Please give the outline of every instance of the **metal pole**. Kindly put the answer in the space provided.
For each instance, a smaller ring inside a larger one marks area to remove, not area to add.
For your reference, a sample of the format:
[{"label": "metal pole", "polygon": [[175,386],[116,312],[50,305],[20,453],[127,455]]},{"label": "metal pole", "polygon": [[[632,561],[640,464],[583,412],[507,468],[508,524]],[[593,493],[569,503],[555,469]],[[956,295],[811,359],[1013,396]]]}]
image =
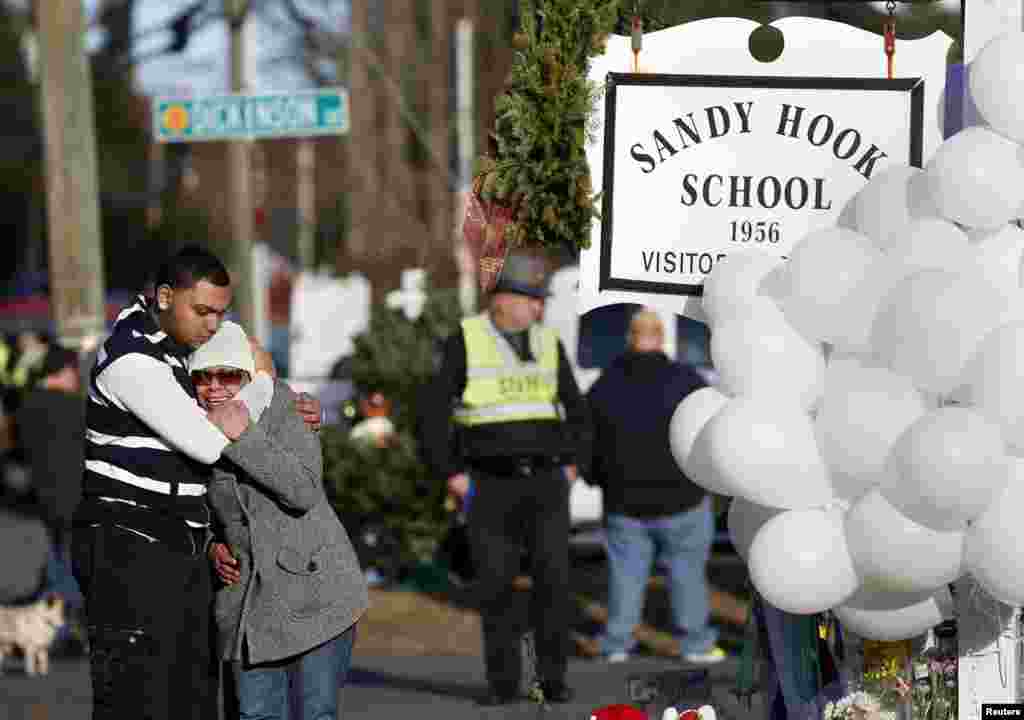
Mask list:
[{"label": "metal pole", "polygon": [[[229,202],[231,221],[231,256],[225,259],[232,276],[234,290],[233,301],[242,325],[249,333],[258,332],[255,309],[257,305],[253,280],[253,261],[252,243],[254,219],[251,188],[250,159],[251,140],[233,140],[228,143],[229,183]],[[238,93],[247,90],[245,67],[246,63],[244,30],[250,4],[249,0],[229,0],[230,10],[227,14],[229,37],[229,50],[231,91]]]},{"label": "metal pole", "polygon": [[84,20],[81,0],[50,0],[36,4],[37,14],[47,187],[51,301],[61,343],[73,348],[86,351],[99,340],[104,330],[104,269],[98,193],[98,174],[91,77],[84,47]]},{"label": "metal pole", "polygon": [[[472,19],[460,18],[456,25],[456,100],[457,134],[459,166],[458,187],[463,196],[470,191],[473,162],[476,154],[474,101],[475,83],[475,57],[473,37],[474,30]],[[465,204],[456,202],[456,213],[462,213],[456,219],[455,253],[459,275],[459,295],[463,313],[467,315],[475,312],[477,301],[476,274],[461,232],[461,225],[465,210]]]}]

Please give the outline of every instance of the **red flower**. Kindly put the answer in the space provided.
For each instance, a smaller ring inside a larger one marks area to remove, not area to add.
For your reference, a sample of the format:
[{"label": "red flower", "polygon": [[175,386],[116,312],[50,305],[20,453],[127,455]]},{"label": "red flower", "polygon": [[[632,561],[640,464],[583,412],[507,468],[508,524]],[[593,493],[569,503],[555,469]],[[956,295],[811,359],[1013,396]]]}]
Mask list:
[{"label": "red flower", "polygon": [[596,710],[591,713],[590,720],[649,720],[647,714],[643,711],[635,707],[623,704],[614,704]]}]

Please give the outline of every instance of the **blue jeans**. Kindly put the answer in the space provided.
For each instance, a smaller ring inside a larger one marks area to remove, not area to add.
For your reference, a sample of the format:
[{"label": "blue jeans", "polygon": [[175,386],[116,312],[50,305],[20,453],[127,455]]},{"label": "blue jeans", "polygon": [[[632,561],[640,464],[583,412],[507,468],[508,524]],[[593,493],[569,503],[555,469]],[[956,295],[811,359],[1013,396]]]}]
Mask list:
[{"label": "blue jeans", "polygon": [[714,526],[709,497],[687,512],[650,519],[641,519],[609,513],[606,519],[606,546],[609,570],[609,618],[602,644],[603,653],[628,652],[634,648],[633,629],[641,620],[646,587],[655,559],[660,559],[668,569],[674,633],[679,638],[682,654],[708,652],[717,642],[717,631],[709,625],[709,596],[705,572],[713,538]]},{"label": "blue jeans", "polygon": [[70,556],[70,547],[55,544],[51,546],[47,565],[45,581],[39,595],[52,592],[61,596],[65,604],[65,623],[58,628],[56,641],[64,641],[70,638],[72,634],[72,628],[69,622],[83,607],[84,601],[78,583],[73,574]]},{"label": "blue jeans", "polygon": [[83,604],[82,594],[72,571],[69,547],[53,545],[50,550],[46,571],[46,577],[43,592],[54,592],[62,596],[65,602],[65,606],[70,610],[76,610],[81,608]]},{"label": "blue jeans", "polygon": [[338,715],[338,691],[343,687],[350,667],[355,635],[355,624],[343,633],[332,640],[298,656],[283,661],[247,666],[237,662],[232,664],[235,678],[239,713],[242,720],[288,720],[293,717],[297,720],[335,720]]}]

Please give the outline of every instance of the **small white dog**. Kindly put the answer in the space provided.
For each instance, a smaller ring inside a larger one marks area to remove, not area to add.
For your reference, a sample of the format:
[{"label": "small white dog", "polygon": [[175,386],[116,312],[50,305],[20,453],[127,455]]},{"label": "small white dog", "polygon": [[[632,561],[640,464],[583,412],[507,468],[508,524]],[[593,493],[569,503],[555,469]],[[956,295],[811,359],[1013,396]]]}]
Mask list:
[{"label": "small white dog", "polygon": [[22,607],[0,607],[0,667],[3,660],[15,648],[20,648],[25,659],[25,668],[28,675],[44,675],[48,673],[49,663],[49,650],[58,630],[64,624],[64,601],[59,595],[51,594],[30,605]]}]

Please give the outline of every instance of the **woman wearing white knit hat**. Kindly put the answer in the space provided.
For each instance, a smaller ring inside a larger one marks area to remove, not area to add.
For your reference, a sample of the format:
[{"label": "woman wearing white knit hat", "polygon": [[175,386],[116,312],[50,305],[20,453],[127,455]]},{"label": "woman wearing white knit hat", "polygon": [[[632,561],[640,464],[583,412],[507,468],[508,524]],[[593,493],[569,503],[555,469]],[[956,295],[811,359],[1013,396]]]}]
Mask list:
[{"label": "woman wearing white knit hat", "polygon": [[215,612],[220,658],[231,663],[241,718],[286,718],[290,696],[300,699],[300,720],[337,717],[337,688],[343,684],[350,664],[356,623],[369,605],[365,579],[349,538],[326,497],[322,479],[322,455],[318,436],[309,430],[294,410],[294,393],[282,380],[275,381],[271,404],[255,423],[234,396],[252,379],[254,366],[249,342],[241,326],[225,321],[215,336],[191,356],[190,368],[200,402],[214,423],[235,442],[237,463],[223,462],[217,466],[207,496],[217,519],[217,534],[207,553],[222,584],[215,597]]}]

